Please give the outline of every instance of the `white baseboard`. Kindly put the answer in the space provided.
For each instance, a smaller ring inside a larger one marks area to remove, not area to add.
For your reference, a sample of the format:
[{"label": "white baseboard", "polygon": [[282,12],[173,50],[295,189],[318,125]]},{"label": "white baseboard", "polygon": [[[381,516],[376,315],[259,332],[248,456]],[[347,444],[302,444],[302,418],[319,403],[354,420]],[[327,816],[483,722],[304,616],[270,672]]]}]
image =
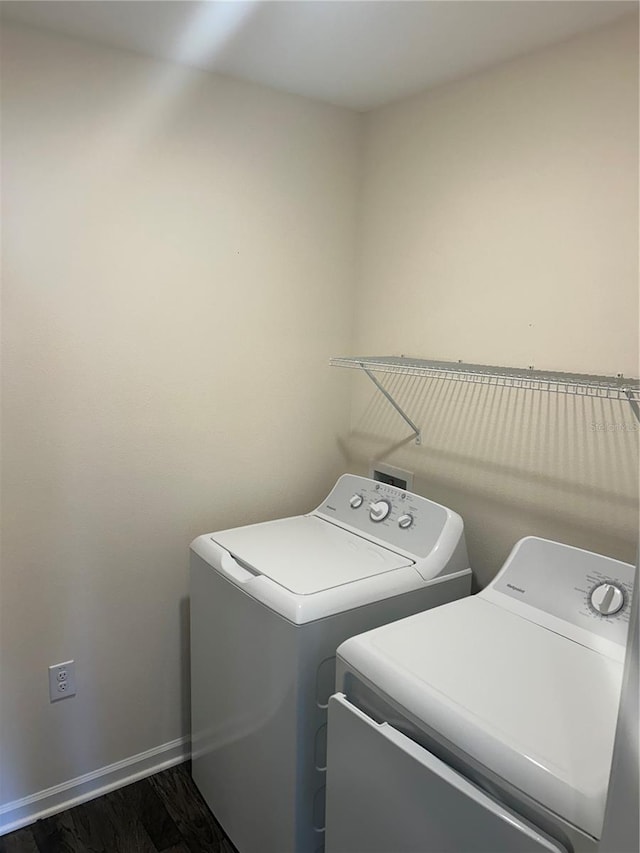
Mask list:
[{"label": "white baseboard", "polygon": [[37,820],[50,816],[129,784],[187,760],[190,755],[189,737],[183,737],[28,796],[0,806],[0,836],[33,823]]}]

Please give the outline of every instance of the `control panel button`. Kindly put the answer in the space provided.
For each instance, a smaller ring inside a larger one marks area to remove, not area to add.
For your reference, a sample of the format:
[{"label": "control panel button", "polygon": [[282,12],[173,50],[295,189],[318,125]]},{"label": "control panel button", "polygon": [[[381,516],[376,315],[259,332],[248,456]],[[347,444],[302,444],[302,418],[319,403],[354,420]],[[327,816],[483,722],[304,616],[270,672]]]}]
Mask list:
[{"label": "control panel button", "polygon": [[620,611],[625,602],[624,595],[621,589],[613,583],[603,583],[596,586],[592,591],[590,595],[590,602],[595,611],[602,615],[607,616],[613,615]]},{"label": "control panel button", "polygon": [[398,526],[403,529],[406,529],[412,526],[414,519],[410,513],[402,514],[398,519]]},{"label": "control panel button", "polygon": [[372,521],[377,522],[381,522],[388,516],[391,509],[391,504],[386,500],[379,500],[370,504],[370,510],[369,514]]},{"label": "control panel button", "polygon": [[362,495],[358,494],[354,494],[350,499],[349,503],[350,503],[351,508],[356,509],[360,507],[363,503],[363,499]]}]

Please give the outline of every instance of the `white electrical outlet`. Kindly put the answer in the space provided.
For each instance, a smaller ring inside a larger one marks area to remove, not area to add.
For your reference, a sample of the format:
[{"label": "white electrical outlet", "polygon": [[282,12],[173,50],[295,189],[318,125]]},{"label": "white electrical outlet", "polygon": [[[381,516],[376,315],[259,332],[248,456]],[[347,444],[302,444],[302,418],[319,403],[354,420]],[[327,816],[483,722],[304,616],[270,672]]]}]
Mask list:
[{"label": "white electrical outlet", "polygon": [[76,692],[75,679],[75,662],[71,660],[69,661],[53,665],[48,668],[49,678],[49,687],[50,701],[52,702],[73,696]]}]

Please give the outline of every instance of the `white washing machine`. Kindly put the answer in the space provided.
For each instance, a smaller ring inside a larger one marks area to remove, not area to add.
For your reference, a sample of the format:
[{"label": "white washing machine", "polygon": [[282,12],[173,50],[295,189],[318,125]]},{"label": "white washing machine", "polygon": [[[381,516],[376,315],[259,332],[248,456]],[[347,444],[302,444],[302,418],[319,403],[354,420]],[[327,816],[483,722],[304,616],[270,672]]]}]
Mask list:
[{"label": "white washing machine", "polygon": [[424,498],[381,483],[351,475],[342,476],[316,512],[200,536],[191,544],[191,650],[193,779],[240,853],[312,853],[323,848],[327,705],[335,683],[335,649],[345,638],[370,628],[469,594],[471,580],[462,521],[457,514]]},{"label": "white washing machine", "polygon": [[371,631],[346,641],[338,650],[337,693],[329,702],[326,853],[594,853],[601,833],[617,717],[634,571],[627,563],[530,536],[520,541],[493,582],[479,594]]}]

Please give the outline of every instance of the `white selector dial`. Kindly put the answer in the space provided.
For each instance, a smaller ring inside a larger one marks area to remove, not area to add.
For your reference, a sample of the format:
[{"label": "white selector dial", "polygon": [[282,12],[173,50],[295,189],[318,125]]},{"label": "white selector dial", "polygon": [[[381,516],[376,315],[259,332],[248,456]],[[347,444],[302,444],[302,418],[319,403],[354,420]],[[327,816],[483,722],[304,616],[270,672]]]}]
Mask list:
[{"label": "white selector dial", "polygon": [[360,507],[363,503],[363,499],[362,495],[356,493],[351,497],[349,502],[352,509],[356,509]]},{"label": "white selector dial", "polygon": [[590,601],[593,608],[602,615],[607,616],[617,613],[624,606],[624,595],[621,589],[613,583],[602,583],[595,587],[590,594]]},{"label": "white selector dial", "polygon": [[370,512],[369,514],[372,521],[377,522],[383,521],[388,515],[391,509],[390,503],[386,500],[378,500],[370,504]]},{"label": "white selector dial", "polygon": [[412,526],[414,519],[410,513],[402,514],[398,519],[398,526],[403,529],[406,529]]}]

